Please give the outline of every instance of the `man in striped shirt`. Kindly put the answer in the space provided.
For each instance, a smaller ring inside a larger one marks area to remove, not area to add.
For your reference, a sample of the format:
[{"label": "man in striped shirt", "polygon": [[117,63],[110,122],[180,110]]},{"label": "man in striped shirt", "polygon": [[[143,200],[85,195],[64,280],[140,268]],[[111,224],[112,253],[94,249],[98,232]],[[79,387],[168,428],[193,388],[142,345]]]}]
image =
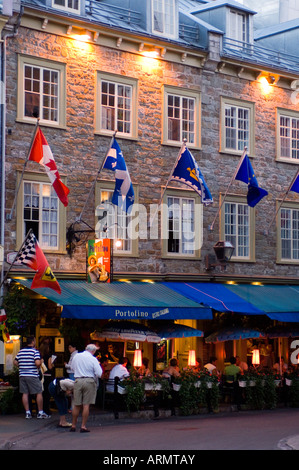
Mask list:
[{"label": "man in striped shirt", "polygon": [[39,351],[35,348],[36,342],[34,337],[27,337],[27,346],[19,351],[15,358],[14,364],[19,368],[19,390],[22,395],[22,401],[26,414],[26,419],[30,419],[32,416],[29,407],[29,395],[36,395],[36,400],[38,411],[37,418],[42,419],[50,417],[45,413],[43,411],[42,382],[39,379],[39,369],[41,365],[41,357]]}]

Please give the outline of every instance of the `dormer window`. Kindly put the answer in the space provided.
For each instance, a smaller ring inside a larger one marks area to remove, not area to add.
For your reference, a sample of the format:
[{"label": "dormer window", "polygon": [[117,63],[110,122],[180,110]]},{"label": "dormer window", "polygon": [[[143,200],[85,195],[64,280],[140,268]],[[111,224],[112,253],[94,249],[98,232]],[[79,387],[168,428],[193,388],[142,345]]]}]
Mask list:
[{"label": "dormer window", "polygon": [[245,13],[233,10],[230,10],[228,16],[228,20],[227,37],[238,42],[249,42],[248,34],[247,21],[248,23],[247,16]]},{"label": "dormer window", "polygon": [[66,11],[75,13],[79,13],[80,11],[80,1],[82,0],[52,0],[52,7],[55,8]]},{"label": "dormer window", "polygon": [[176,17],[177,11],[176,4],[176,0],[152,0],[152,33],[169,38],[176,38],[176,32],[177,24]]}]

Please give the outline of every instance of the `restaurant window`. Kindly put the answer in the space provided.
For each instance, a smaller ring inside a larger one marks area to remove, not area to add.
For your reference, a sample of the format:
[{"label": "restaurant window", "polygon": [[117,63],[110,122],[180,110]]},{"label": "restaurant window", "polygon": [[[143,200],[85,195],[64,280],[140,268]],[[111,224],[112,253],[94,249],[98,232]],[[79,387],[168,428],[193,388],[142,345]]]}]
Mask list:
[{"label": "restaurant window", "polygon": [[221,145],[221,152],[225,152],[233,154],[241,154],[246,146],[249,154],[253,155],[254,149],[254,138],[255,134],[254,129],[254,104],[249,102],[245,102],[222,97],[221,100],[221,137],[220,141]]},{"label": "restaurant window", "polygon": [[181,145],[185,138],[189,147],[200,147],[201,143],[200,126],[200,115],[201,111],[200,100],[200,94],[189,90],[167,86],[164,86],[164,104],[163,111],[164,115],[163,124],[163,135],[162,139],[164,144]]},{"label": "restaurant window", "polygon": [[35,122],[38,117],[41,124],[53,126],[65,126],[66,119],[65,114],[65,83],[66,77],[64,64],[39,59],[33,57],[19,56],[18,93],[18,120],[29,122]]}]

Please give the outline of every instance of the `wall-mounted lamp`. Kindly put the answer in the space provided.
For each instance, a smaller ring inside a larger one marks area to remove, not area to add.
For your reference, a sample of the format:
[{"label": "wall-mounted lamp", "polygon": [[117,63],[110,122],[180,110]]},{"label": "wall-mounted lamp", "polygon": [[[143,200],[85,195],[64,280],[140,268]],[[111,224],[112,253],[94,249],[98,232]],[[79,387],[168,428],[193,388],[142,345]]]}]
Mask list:
[{"label": "wall-mounted lamp", "polygon": [[205,259],[206,263],[206,270],[208,271],[213,269],[217,266],[221,266],[222,270],[226,270],[226,265],[230,260],[234,251],[234,246],[228,241],[218,241],[214,246],[213,248],[215,253],[215,255],[208,254]]}]

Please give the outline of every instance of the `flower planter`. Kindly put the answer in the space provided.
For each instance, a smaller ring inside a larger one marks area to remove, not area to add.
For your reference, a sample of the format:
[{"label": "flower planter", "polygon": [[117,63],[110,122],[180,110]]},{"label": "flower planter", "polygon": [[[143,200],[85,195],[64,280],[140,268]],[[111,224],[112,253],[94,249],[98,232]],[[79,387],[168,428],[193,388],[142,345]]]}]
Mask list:
[{"label": "flower planter", "polygon": [[245,381],[239,381],[239,387],[245,388],[247,384],[247,382]]},{"label": "flower planter", "polygon": [[252,387],[256,386],[256,382],[254,380],[250,380],[249,382],[249,386]]},{"label": "flower planter", "polygon": [[153,384],[145,383],[144,387],[145,391],[153,391],[162,390],[162,385],[160,384]]},{"label": "flower planter", "polygon": [[118,393],[122,395],[126,394],[127,392],[125,388],[118,385],[117,388]]},{"label": "flower planter", "polygon": [[278,387],[279,386],[281,381],[279,380],[274,380],[275,386]]},{"label": "flower planter", "polygon": [[286,378],[285,381],[285,382],[287,386],[291,386],[292,384],[292,380]]},{"label": "flower planter", "polygon": [[207,388],[211,389],[213,385],[213,382],[207,382]]},{"label": "flower planter", "polygon": [[173,383],[172,385],[174,390],[177,391],[179,391],[181,387],[181,386],[182,385],[178,384]]},{"label": "flower planter", "polygon": [[195,387],[196,388],[200,388],[201,387],[201,383],[202,382],[198,381],[197,382],[196,381],[194,385]]}]

